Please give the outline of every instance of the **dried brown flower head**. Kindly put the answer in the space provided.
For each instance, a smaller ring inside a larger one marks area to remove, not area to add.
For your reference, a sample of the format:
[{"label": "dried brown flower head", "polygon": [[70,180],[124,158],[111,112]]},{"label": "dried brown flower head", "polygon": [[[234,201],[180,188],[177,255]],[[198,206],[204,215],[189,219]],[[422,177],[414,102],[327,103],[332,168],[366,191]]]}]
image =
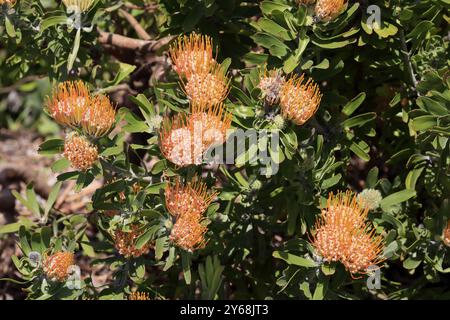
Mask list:
[{"label": "dried brown flower head", "polygon": [[165,117],[159,133],[161,150],[164,156],[173,163],[181,167],[201,164],[204,152],[213,145],[222,144],[225,140],[227,131],[231,125],[231,115],[225,112],[223,104],[218,104],[205,111],[199,107],[193,106],[191,115],[179,114],[172,118]]},{"label": "dried brown flower head", "polygon": [[317,0],[315,8],[315,13],[317,18],[321,21],[325,21],[325,22],[333,20],[337,17],[346,9],[348,0]]},{"label": "dried brown flower head", "polygon": [[71,272],[71,268],[75,263],[74,253],[69,252],[61,251],[54,254],[44,258],[43,265],[43,269],[47,277],[52,280],[62,282],[66,281],[69,276]]},{"label": "dried brown flower head", "polygon": [[198,70],[190,75],[187,81],[183,83],[185,92],[191,103],[205,107],[206,107],[218,104],[225,100],[229,92],[229,85],[230,81],[221,66],[222,65],[214,64],[207,73],[199,71],[203,70]]},{"label": "dried brown flower head", "polygon": [[278,103],[279,99],[279,95],[282,87],[286,81],[281,70],[275,69],[268,71],[265,67],[260,74],[260,80],[258,86],[261,90],[266,101],[270,105]]},{"label": "dried brown flower head", "polygon": [[170,55],[173,63],[173,67],[181,79],[182,77],[189,79],[193,73],[208,73],[215,62],[213,56],[212,41],[210,37],[208,36],[193,33],[188,36],[183,36],[177,39],[177,40],[170,48]]},{"label": "dried brown flower head", "polygon": [[165,191],[166,207],[171,214],[176,217],[180,216],[188,212],[192,214],[198,214],[199,216],[203,214],[211,203],[216,195],[216,193],[211,193],[207,191],[207,186],[201,180],[196,177],[194,177],[191,181],[184,185],[180,183],[180,178],[176,178],[174,184],[167,184]]},{"label": "dried brown flower head", "polygon": [[295,76],[289,79],[282,87],[280,93],[280,101],[281,111],[284,117],[292,121],[298,125],[302,125],[315,114],[320,104],[322,96],[319,89],[318,85],[314,83],[312,79],[308,79],[305,83],[304,79],[304,75],[299,77]]},{"label": "dried brown flower head", "polygon": [[150,249],[150,244],[148,243],[141,248],[140,249],[136,248],[136,240],[141,236],[143,232],[138,228],[140,227],[136,225],[132,225],[130,231],[126,231],[118,230],[115,231],[113,236],[115,247],[121,255],[128,259],[129,258],[136,258],[148,253]]},{"label": "dried brown flower head", "polygon": [[67,136],[65,141],[64,148],[64,155],[70,162],[73,168],[81,171],[85,171],[92,167],[98,158],[98,154],[97,147],[93,145],[84,137],[74,134]]},{"label": "dried brown flower head", "polygon": [[366,273],[368,268],[376,265],[380,263],[384,260],[381,256],[381,252],[383,248],[381,236],[376,236],[373,229],[370,231],[366,223],[368,208],[364,208],[358,201],[356,195],[349,191],[345,193],[340,193],[336,196],[331,192],[327,202],[327,207],[322,210],[321,215],[316,222],[315,233],[312,243],[319,255],[327,262],[340,261],[352,275],[360,273]]}]

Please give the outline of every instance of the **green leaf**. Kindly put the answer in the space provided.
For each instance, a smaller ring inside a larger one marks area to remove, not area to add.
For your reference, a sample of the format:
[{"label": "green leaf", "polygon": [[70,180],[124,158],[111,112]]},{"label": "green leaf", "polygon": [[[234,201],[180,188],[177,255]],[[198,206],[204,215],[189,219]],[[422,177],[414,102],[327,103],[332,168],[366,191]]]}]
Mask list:
[{"label": "green leaf", "polygon": [[286,252],[278,251],[274,251],[272,255],[275,258],[281,259],[285,261],[289,264],[308,268],[315,267],[318,265],[312,260],[311,259],[298,256]]},{"label": "green leaf", "polygon": [[343,122],[343,126],[347,128],[351,128],[356,126],[360,127],[369,122],[375,119],[377,115],[373,112],[368,112],[370,113],[361,114],[348,119]]},{"label": "green leaf", "polygon": [[405,189],[406,190],[399,191],[388,196],[384,198],[383,199],[380,204],[383,210],[385,210],[390,207],[406,201],[415,196],[416,196],[416,192],[415,190]]},{"label": "green leaf", "polygon": [[48,215],[56,200],[63,182],[59,181],[53,186],[53,187],[48,197],[44,211],[44,216],[48,216]]},{"label": "green leaf", "polygon": [[184,278],[187,285],[188,283],[188,286],[191,282],[191,271],[190,267],[191,263],[191,253],[188,252],[183,250],[181,253],[182,266],[183,270]]},{"label": "green leaf", "polygon": [[70,72],[72,69],[75,61],[77,57],[80,45],[81,37],[81,29],[77,29],[76,35],[74,40],[72,52],[70,54],[68,58],[67,67],[68,72]]},{"label": "green leaf", "polygon": [[366,97],[366,94],[363,92],[361,92],[344,106],[342,110],[342,111],[345,115],[349,116],[354,113],[353,112],[357,110],[358,107],[362,104]]},{"label": "green leaf", "polygon": [[60,139],[52,139],[46,141],[39,146],[39,148],[38,152],[43,155],[51,155],[58,154],[62,153],[62,152],[64,148],[64,140]]},{"label": "green leaf", "polygon": [[5,19],[5,26],[7,34],[9,37],[14,38],[16,37],[16,33],[15,28],[13,24],[8,16],[9,15],[4,15]]}]

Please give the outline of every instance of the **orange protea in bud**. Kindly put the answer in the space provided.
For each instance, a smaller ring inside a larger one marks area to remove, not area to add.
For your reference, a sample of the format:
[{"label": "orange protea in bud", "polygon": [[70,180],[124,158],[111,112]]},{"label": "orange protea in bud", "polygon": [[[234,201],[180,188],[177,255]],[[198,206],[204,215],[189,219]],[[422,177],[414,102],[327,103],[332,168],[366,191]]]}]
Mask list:
[{"label": "orange protea in bud", "polygon": [[71,127],[75,127],[80,124],[84,114],[90,103],[90,94],[86,85],[81,81],[73,82],[67,81],[57,85],[53,89],[51,98],[48,98],[46,107],[50,115],[61,125]]},{"label": "orange protea in bud", "polygon": [[193,107],[190,115],[179,114],[172,118],[166,117],[163,121],[159,134],[161,151],[165,157],[173,163],[182,167],[192,165],[198,165],[202,163],[202,158],[205,151],[212,146],[223,143],[226,138],[226,133],[231,125],[231,115],[225,112],[222,104],[218,104],[209,109],[206,113],[199,107]]},{"label": "orange protea in bud", "polygon": [[170,55],[173,63],[173,67],[179,76],[179,77],[188,79],[193,73],[208,73],[211,67],[216,62],[213,57],[212,42],[211,37],[193,33],[189,36],[184,36],[179,38],[170,48]]},{"label": "orange protea in bud", "polygon": [[47,257],[44,257],[43,265],[43,269],[45,273],[48,278],[54,281],[64,282],[68,278],[71,273],[71,267],[75,264],[74,253],[61,251]]},{"label": "orange protea in bud", "polygon": [[94,97],[91,97],[89,107],[85,111],[81,120],[81,125],[84,132],[89,135],[96,137],[100,137],[108,133],[114,124],[116,112],[109,98],[103,95],[98,95]]},{"label": "orange protea in bud", "polygon": [[78,12],[84,12],[88,10],[91,6],[93,4],[94,0],[62,0],[65,5],[67,9]]},{"label": "orange protea in bud", "polygon": [[84,137],[75,134],[67,137],[64,144],[64,155],[71,163],[72,167],[76,169],[81,171],[85,171],[92,167],[98,158],[98,154],[97,147],[93,145]]},{"label": "orange protea in bud", "polygon": [[229,85],[230,81],[227,77],[221,66],[217,64],[215,64],[208,73],[198,72],[193,73],[188,79],[186,83],[183,83],[185,92],[192,104],[200,105],[205,107],[215,105],[225,100],[229,92]]},{"label": "orange protea in bud", "polygon": [[305,83],[304,78],[304,74],[300,77],[294,76],[283,85],[280,92],[280,101],[281,111],[284,117],[291,120],[298,125],[302,125],[314,115],[320,104],[322,96],[319,89],[318,85],[313,82],[312,79],[308,79]]},{"label": "orange protea in bud", "polygon": [[191,212],[185,212],[177,218],[175,223],[172,229],[169,239],[175,244],[179,247],[183,249],[188,251],[192,251],[203,248],[206,244],[205,235],[207,231],[207,227],[205,224],[205,219],[200,215],[199,217],[198,212],[193,211]]},{"label": "orange protea in bud", "polygon": [[268,104],[271,105],[278,103],[280,91],[282,87],[286,82],[285,78],[280,70],[275,69],[268,71],[265,67],[260,74],[260,80],[258,86],[261,89],[263,96]]},{"label": "orange protea in bud", "polygon": [[347,0],[317,0],[315,8],[315,13],[317,18],[321,21],[325,21],[325,22],[333,20],[337,17],[346,9],[347,5]]},{"label": "orange protea in bud", "polygon": [[209,193],[207,190],[207,186],[201,180],[196,177],[194,177],[190,182],[184,185],[180,183],[180,179],[176,177],[174,185],[168,184],[165,189],[166,207],[171,214],[176,217],[180,216],[187,212],[201,216],[206,210],[213,200],[217,193]]},{"label": "orange protea in bud", "polygon": [[359,203],[356,196],[351,192],[340,193],[335,197],[331,192],[328,199],[326,208],[322,209],[321,215],[316,222],[316,231],[312,242],[318,254],[327,262],[340,261],[352,275],[358,273],[367,273],[370,266],[375,266],[384,260],[381,256],[382,247],[382,238],[374,234],[374,228],[370,232],[366,224],[368,208]]},{"label": "orange protea in bud", "polygon": [[450,247],[450,220],[449,218],[447,225],[444,229],[442,239],[445,245]]},{"label": "orange protea in bud", "polygon": [[126,231],[118,230],[115,231],[113,236],[115,247],[121,255],[128,259],[133,257],[136,258],[148,253],[150,249],[150,244],[148,243],[141,248],[140,249],[136,248],[136,241],[138,237],[142,235],[142,232],[137,225],[132,225],[130,231]]}]

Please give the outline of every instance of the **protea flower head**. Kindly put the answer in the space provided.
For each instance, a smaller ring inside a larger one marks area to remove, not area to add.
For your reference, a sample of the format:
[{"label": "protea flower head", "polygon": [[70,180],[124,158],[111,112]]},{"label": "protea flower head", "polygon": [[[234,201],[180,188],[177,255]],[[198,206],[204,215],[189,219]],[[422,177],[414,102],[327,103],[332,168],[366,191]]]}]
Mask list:
[{"label": "protea flower head", "polygon": [[362,273],[367,273],[370,266],[375,266],[385,259],[381,258],[382,247],[382,238],[374,234],[374,229],[370,230],[366,223],[368,208],[362,206],[355,195],[351,192],[340,193],[336,196],[331,193],[328,199],[326,208],[323,209],[319,218],[316,222],[315,233],[312,243],[319,255],[327,262],[340,261],[352,275]]},{"label": "protea flower head", "polygon": [[106,96],[102,95],[93,96],[85,84],[81,81],[74,82],[68,81],[59,84],[53,88],[52,97],[47,99],[46,107],[50,115],[61,125],[71,127],[81,127],[86,134],[97,137],[105,135],[113,126],[115,119],[115,110],[110,101]]},{"label": "protea flower head", "polygon": [[183,36],[177,39],[177,40],[170,48],[170,55],[173,63],[173,67],[181,79],[182,77],[189,79],[193,73],[208,73],[215,62],[213,55],[212,41],[209,36],[193,33],[188,36]]},{"label": "protea flower head", "polygon": [[297,76],[291,77],[282,87],[280,93],[280,105],[283,116],[298,125],[302,125],[314,115],[320,104],[322,96],[319,89],[318,85],[314,83],[312,79],[308,79],[305,83],[304,75],[299,77]]},{"label": "protea flower head", "polygon": [[136,258],[148,253],[150,249],[150,244],[148,243],[141,248],[140,249],[136,248],[136,241],[138,237],[142,235],[143,232],[140,230],[138,225],[135,224],[131,226],[131,230],[129,231],[115,230],[113,237],[115,247],[119,253],[128,259],[131,258]]},{"label": "protea flower head", "polygon": [[274,69],[269,71],[264,67],[260,75],[260,80],[258,86],[261,89],[263,96],[268,104],[271,105],[278,103],[280,91],[282,87],[286,81],[281,70]]},{"label": "protea flower head", "polygon": [[159,133],[161,150],[164,156],[173,163],[181,167],[201,164],[203,155],[206,150],[214,145],[220,144],[224,142],[226,138],[226,133],[231,125],[231,115],[225,112],[223,104],[218,104],[205,111],[200,107],[193,106],[191,115],[179,114],[171,118],[165,116]]},{"label": "protea flower head", "polygon": [[16,0],[0,0],[0,5],[6,4],[6,5],[10,6],[14,6],[16,2]]},{"label": "protea flower head", "polygon": [[133,292],[129,295],[128,300],[151,300],[148,292],[142,292],[136,291],[138,292]]},{"label": "protea flower head", "polygon": [[333,20],[337,17],[346,9],[348,0],[317,0],[315,8],[315,14],[317,18],[321,21],[327,22]]},{"label": "protea flower head", "polygon": [[358,201],[360,201],[362,205],[367,207],[369,210],[373,210],[378,208],[382,200],[382,196],[380,192],[378,190],[372,189],[364,189],[358,196]]},{"label": "protea flower head", "polygon": [[201,71],[203,70],[198,70],[190,75],[186,82],[183,82],[185,92],[192,104],[207,106],[215,105],[222,102],[227,96],[229,92],[229,85],[230,81],[220,64],[214,64],[207,73]]},{"label": "protea flower head", "polygon": [[444,229],[443,233],[442,238],[443,241],[446,246],[450,247],[450,219],[449,219],[445,228]]},{"label": "protea flower head", "polygon": [[191,181],[184,185],[181,183],[179,178],[176,178],[173,184],[168,184],[165,189],[166,207],[171,214],[176,217],[180,216],[188,212],[192,214],[197,214],[200,216],[206,211],[216,195],[217,194],[208,192],[207,187],[200,179],[195,176]]},{"label": "protea flower head", "polygon": [[198,215],[198,213],[195,209],[194,211],[186,211],[181,215],[176,218],[176,222],[173,226],[169,239],[176,245],[181,248],[188,251],[193,251],[197,249],[203,248],[206,244],[205,235],[207,231],[207,227],[204,219],[202,215]]},{"label": "protea flower head", "polygon": [[84,12],[88,10],[91,6],[93,4],[94,0],[62,0],[67,9],[77,12]]},{"label": "protea flower head", "polygon": [[71,272],[70,268],[75,264],[74,253],[65,251],[61,251],[49,256],[44,257],[43,266],[43,270],[47,277],[53,281],[63,282],[67,280]]},{"label": "protea flower head", "polygon": [[85,137],[76,134],[72,134],[67,136],[64,144],[64,155],[70,162],[73,168],[81,171],[85,171],[92,167],[98,158],[98,152],[97,147],[89,142]]}]

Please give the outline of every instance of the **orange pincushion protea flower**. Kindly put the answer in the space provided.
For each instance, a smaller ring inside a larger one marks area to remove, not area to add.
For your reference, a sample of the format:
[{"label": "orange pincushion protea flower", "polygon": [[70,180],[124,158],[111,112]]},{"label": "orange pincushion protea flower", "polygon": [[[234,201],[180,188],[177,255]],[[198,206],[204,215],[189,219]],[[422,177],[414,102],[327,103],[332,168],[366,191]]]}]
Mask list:
[{"label": "orange pincushion protea flower", "polygon": [[187,82],[183,83],[185,92],[192,104],[200,105],[205,107],[215,105],[225,100],[229,92],[229,85],[230,81],[227,77],[220,64],[214,64],[207,73],[201,71],[203,70],[197,70],[188,78]]},{"label": "orange pincushion protea flower", "polygon": [[449,218],[447,225],[444,229],[442,239],[445,245],[450,247],[450,220]]},{"label": "orange pincushion protea flower", "polygon": [[66,138],[64,146],[64,156],[70,161],[72,166],[76,169],[81,171],[85,171],[92,167],[98,158],[98,154],[97,147],[91,144],[86,138],[80,136],[76,135],[71,135]]},{"label": "orange pincushion protea flower", "polygon": [[17,0],[0,0],[0,5],[6,4],[10,6],[11,6],[15,5],[16,1]]},{"label": "orange pincushion protea flower", "polygon": [[176,179],[174,185],[168,184],[165,190],[166,206],[169,212],[176,217],[180,216],[187,212],[201,216],[206,210],[213,200],[217,193],[209,193],[207,190],[207,186],[201,180],[195,177],[189,183],[182,185],[179,178]]},{"label": "orange pincushion protea flower", "polygon": [[65,252],[61,251],[54,254],[50,256],[44,258],[43,269],[45,273],[48,278],[54,281],[64,282],[69,277],[71,270],[69,268],[75,264],[74,254],[70,252]]},{"label": "orange pincushion protea flower", "polygon": [[282,87],[286,82],[285,78],[280,70],[275,69],[268,71],[265,67],[260,74],[260,80],[258,86],[260,88],[267,103],[270,105],[276,104],[279,100],[279,95]]},{"label": "orange pincushion protea flower", "polygon": [[207,227],[205,224],[205,219],[195,211],[187,211],[178,217],[172,229],[169,239],[175,244],[181,248],[188,251],[192,251],[203,248],[206,244],[205,235],[207,231]]},{"label": "orange pincushion protea flower", "polygon": [[280,101],[281,111],[284,117],[291,120],[298,125],[302,125],[314,115],[320,104],[322,95],[317,84],[315,84],[310,78],[304,83],[304,75],[299,77],[295,76],[288,80],[282,87],[280,93]]},{"label": "orange pincushion protea flower", "polygon": [[151,300],[150,297],[149,293],[145,292],[141,292],[137,291],[138,292],[133,292],[129,295],[128,300]]},{"label": "orange pincushion protea flower", "polygon": [[208,73],[215,62],[213,56],[212,41],[210,37],[193,33],[189,36],[184,36],[179,38],[170,48],[170,55],[173,63],[173,67],[181,79],[182,77],[189,79],[193,73]]},{"label": "orange pincushion protea flower", "polygon": [[383,261],[381,254],[383,246],[381,237],[374,234],[374,230],[369,231],[366,223],[368,208],[364,208],[358,201],[356,196],[350,192],[340,193],[335,197],[331,192],[327,203],[327,207],[322,210],[320,218],[316,221],[316,232],[312,242],[318,254],[327,262],[340,261],[352,275],[359,273],[366,273],[368,267],[376,265]]},{"label": "orange pincushion protea flower", "polygon": [[102,95],[93,96],[85,84],[81,81],[73,82],[67,81],[60,84],[53,89],[52,97],[47,100],[47,109],[49,113],[59,124],[70,127],[81,127],[86,134],[97,137],[103,136],[110,130],[114,123],[115,119],[115,111],[110,101],[106,96]]},{"label": "orange pincushion protea flower", "polygon": [[146,244],[140,249],[136,248],[136,241],[138,237],[142,235],[142,232],[137,225],[131,225],[131,231],[127,232],[120,230],[116,230],[113,236],[115,247],[121,255],[122,255],[126,258],[132,258],[132,257],[136,258],[148,253],[150,249],[150,244]]},{"label": "orange pincushion protea flower", "polygon": [[193,106],[191,115],[179,114],[172,118],[166,117],[163,121],[159,134],[160,138],[160,147],[163,154],[166,158],[175,164],[182,167],[194,164],[198,165],[202,163],[202,156],[207,149],[214,145],[224,143],[227,131],[231,125],[231,115],[225,112],[223,104],[219,104],[212,107],[205,112],[201,107]]},{"label": "orange pincushion protea flower", "polygon": [[330,21],[334,19],[340,15],[345,9],[347,4],[347,0],[317,0],[317,2],[315,8],[315,13],[318,19],[325,22]]}]

